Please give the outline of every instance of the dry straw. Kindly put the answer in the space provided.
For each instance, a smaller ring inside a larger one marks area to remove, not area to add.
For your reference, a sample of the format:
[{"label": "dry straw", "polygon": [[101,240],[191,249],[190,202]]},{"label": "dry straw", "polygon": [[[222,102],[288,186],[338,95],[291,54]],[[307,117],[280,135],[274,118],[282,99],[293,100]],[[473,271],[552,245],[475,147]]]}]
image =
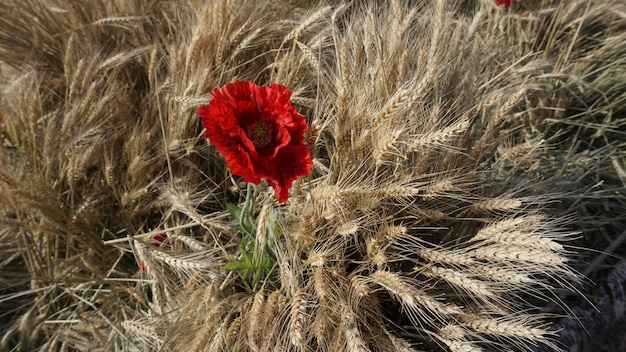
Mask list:
[{"label": "dry straw", "polygon": [[[323,4],[296,0],[134,1],[7,0],[0,4],[0,30],[0,300],[0,350],[385,351],[430,351],[531,350],[538,344],[554,350],[555,328],[549,315],[531,312],[567,312],[565,291],[575,291],[579,270],[597,280],[613,257],[626,254],[615,244],[626,223],[626,194],[623,174],[626,93],[625,4],[585,1],[520,1],[505,9],[490,1],[351,1]],[[276,267],[254,289],[238,271],[226,272],[222,264],[239,256],[240,235],[232,228],[226,204],[245,200],[245,184],[226,170],[223,159],[204,137],[195,108],[210,101],[209,91],[239,78],[263,85],[278,82],[293,91],[293,102],[311,125],[306,139],[315,163],[311,175],[295,182],[288,204],[279,205],[262,193],[252,211],[257,221],[256,241],[276,253]],[[164,227],[173,248],[156,248],[151,241],[159,226]],[[586,270],[590,252],[609,251]],[[266,237],[273,220],[281,235]]]}]

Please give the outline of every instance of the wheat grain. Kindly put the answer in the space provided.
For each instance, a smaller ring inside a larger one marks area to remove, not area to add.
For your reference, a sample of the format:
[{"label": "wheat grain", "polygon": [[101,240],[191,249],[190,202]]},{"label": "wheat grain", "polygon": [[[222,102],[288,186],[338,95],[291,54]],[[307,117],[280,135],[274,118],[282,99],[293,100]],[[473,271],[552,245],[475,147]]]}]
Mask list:
[{"label": "wheat grain", "polygon": [[270,215],[273,211],[272,206],[273,206],[271,197],[265,198],[265,200],[256,220],[257,227],[256,229],[255,250],[253,254],[253,260],[256,262],[261,262],[263,256],[266,255],[265,252],[268,244],[267,241],[267,235],[269,223]]},{"label": "wheat grain", "polygon": [[432,199],[439,195],[451,192],[454,188],[454,181],[449,179],[442,179],[444,180],[439,180],[435,182],[428,186],[423,195],[422,194],[423,199],[428,200]]},{"label": "wheat grain", "polygon": [[483,349],[470,342],[466,341],[458,340],[454,340],[443,338],[439,338],[439,340],[449,347],[451,352],[479,352],[483,351]]},{"label": "wheat grain", "polygon": [[336,231],[337,234],[341,236],[346,236],[355,234],[358,231],[359,227],[359,222],[357,221],[351,221],[344,223],[339,226]]},{"label": "wheat grain", "polygon": [[377,136],[372,153],[377,165],[384,163],[388,157],[397,156],[395,157],[404,158],[399,149],[399,144],[402,144],[404,137],[404,132],[402,129],[391,132],[386,131],[382,136]]},{"label": "wheat grain", "polygon": [[[301,278],[300,274],[292,264],[284,258],[279,264],[279,270],[280,280],[282,285],[286,292],[290,292],[293,297],[297,290],[301,288]],[[292,263],[295,265],[300,266],[300,263]]]},{"label": "wheat grain", "polygon": [[269,295],[266,303],[263,310],[262,319],[259,323],[260,326],[269,326],[271,321],[277,318],[283,309],[286,305],[286,298],[278,289]]},{"label": "wheat grain", "polygon": [[346,351],[357,352],[364,352],[369,351],[366,346],[366,344],[362,337],[357,324],[355,314],[350,308],[344,305],[341,314],[341,321],[340,328],[343,332],[345,337],[346,345]]},{"label": "wheat grain", "polygon": [[265,301],[265,297],[263,292],[259,290],[253,297],[253,303],[248,316],[246,329],[247,335],[247,340],[248,344],[252,350],[257,351],[259,350],[258,343],[259,342],[258,337],[259,328],[262,326],[261,321],[261,313],[263,309],[263,305]]},{"label": "wheat grain", "polygon": [[539,226],[544,218],[539,215],[533,215],[506,219],[492,223],[478,231],[472,240],[485,240],[505,244],[511,244],[533,248],[542,249],[548,249],[557,252],[563,251],[563,246],[549,237],[549,232],[540,228]]},{"label": "wheat grain", "polygon": [[521,200],[515,199],[493,198],[495,199],[489,199],[472,204],[471,209],[484,212],[493,211],[497,210],[500,211],[514,210],[520,208],[523,204]]},{"label": "wheat grain", "polygon": [[158,335],[154,326],[148,325],[140,321],[134,320],[124,320],[121,325],[124,329],[135,334],[143,336],[155,340],[159,340]]},{"label": "wheat grain", "polygon": [[425,219],[431,219],[433,220],[446,218],[447,216],[445,213],[439,210],[433,209],[424,208],[420,208],[417,212],[420,216],[421,217]]},{"label": "wheat grain", "polygon": [[463,339],[467,333],[466,328],[459,325],[449,324],[439,329],[437,334],[441,337],[446,339],[457,340]]},{"label": "wheat grain", "polygon": [[[286,333],[287,329],[283,320],[285,319],[283,311],[277,317],[276,306],[275,304],[271,312],[276,315],[264,317],[267,325],[264,325],[258,328],[263,332],[259,336],[259,342],[253,346],[255,351],[267,351],[275,349],[278,350],[285,350],[286,346],[288,345]],[[264,329],[265,327],[269,327],[269,329]]]},{"label": "wheat grain", "polygon": [[393,13],[397,23],[401,23],[404,21],[403,16],[404,13],[403,8],[398,0],[392,0],[391,3],[393,9]]},{"label": "wheat grain", "polygon": [[409,152],[419,152],[432,147],[445,147],[453,140],[459,137],[467,131],[470,126],[470,122],[466,120],[462,120],[452,125],[436,131],[414,136],[414,141],[409,146]]},{"label": "wheat grain", "polygon": [[369,257],[374,258],[378,255],[384,255],[384,248],[388,247],[390,243],[391,243],[405,235],[406,235],[407,231],[406,227],[399,225],[393,225],[389,226],[386,226],[381,230],[371,237],[366,240],[366,250]]},{"label": "wheat grain", "polygon": [[314,201],[322,201],[330,203],[330,202],[337,203],[341,199],[339,195],[340,191],[339,187],[335,185],[322,185],[324,186],[317,187],[313,190],[312,195]]},{"label": "wheat grain", "polygon": [[369,255],[369,258],[372,263],[380,270],[381,270],[386,267],[387,264],[389,260],[384,250],[383,250],[379,248],[372,253],[374,255]]},{"label": "wheat grain", "polygon": [[420,256],[427,260],[431,262],[435,262],[444,264],[457,265],[470,265],[475,263],[475,259],[463,252],[456,252],[448,250],[442,249],[438,249],[422,248],[416,251]]},{"label": "wheat grain", "polygon": [[316,267],[313,272],[313,279],[315,291],[320,299],[326,299],[329,295],[329,288],[326,276],[328,276],[324,269],[320,267]]},{"label": "wheat grain", "polygon": [[471,293],[473,297],[482,298],[489,298],[495,296],[495,294],[489,286],[483,281],[470,278],[465,273],[445,268],[434,266],[423,269],[418,269],[420,273],[430,277],[438,278],[442,278],[450,284],[467,291]]},{"label": "wheat grain", "polygon": [[445,9],[445,2],[442,0],[437,0],[434,5],[434,10],[431,16],[431,25],[432,33],[428,53],[428,62],[432,64],[428,67],[436,67],[432,63],[436,62],[436,57],[438,53],[442,50],[440,43],[444,42],[443,37],[443,33],[445,33]]},{"label": "wheat grain", "polygon": [[414,87],[409,86],[405,86],[398,90],[386,103],[380,111],[374,118],[372,121],[371,130],[375,131],[389,116],[399,111],[404,110],[410,109],[412,104],[417,98]]},{"label": "wheat grain", "polygon": [[383,242],[376,236],[369,238],[366,241],[366,249],[367,255],[371,258],[373,258],[380,249],[381,245]]},{"label": "wheat grain", "polygon": [[513,107],[519,103],[525,94],[527,94],[527,90],[526,86],[522,86],[519,90],[512,94],[510,94],[510,98],[506,100],[494,115],[493,121],[489,122],[495,124],[504,118],[510,112]]},{"label": "wheat grain", "polygon": [[385,331],[385,332],[387,336],[391,341],[392,345],[397,352],[417,352],[412,347],[410,343],[404,339],[394,335],[391,333],[387,331]]},{"label": "wheat grain", "polygon": [[446,305],[436,300],[431,296],[417,289],[408,283],[403,278],[392,272],[379,270],[371,274],[370,277],[377,283],[402,300],[402,303],[411,308],[416,308],[418,304],[434,312],[447,315],[460,313],[460,310],[456,307],[452,305]]},{"label": "wheat grain", "polygon": [[222,300],[215,305],[207,312],[205,312],[206,316],[202,325],[194,336],[193,340],[189,343],[189,351],[204,351],[207,345],[211,340],[214,335],[215,323],[222,319],[220,318],[228,308],[228,301]]},{"label": "wheat grain", "polygon": [[308,264],[314,267],[321,267],[325,265],[328,261],[327,255],[325,253],[314,250],[309,254],[308,263]]},{"label": "wheat grain", "polygon": [[157,76],[159,57],[159,51],[156,46],[151,49],[148,70],[148,82],[152,91],[157,91],[158,82],[157,81]]},{"label": "wheat grain", "polygon": [[316,71],[314,72],[321,72],[321,68],[320,63],[313,51],[313,50],[306,45],[296,40],[296,43],[301,52],[302,52],[304,60]]},{"label": "wheat grain", "polygon": [[194,34],[193,34],[190,42],[187,48],[185,58],[185,63],[184,67],[190,70],[193,62],[197,62],[199,57],[201,56],[199,52],[204,39],[201,34],[198,28]]},{"label": "wheat grain", "polygon": [[502,152],[500,156],[500,160],[505,161],[513,160],[514,161],[518,161],[524,158],[530,158],[538,150],[542,148],[545,143],[545,139],[540,139],[538,140],[534,140],[519,144],[506,149]]},{"label": "wheat grain", "polygon": [[116,66],[120,66],[131,60],[135,59],[136,57],[140,56],[146,52],[148,48],[144,47],[145,48],[138,48],[130,51],[122,52],[116,54],[110,57],[99,64],[96,68],[95,74],[101,74],[105,72],[99,72],[101,71],[109,70]]},{"label": "wheat grain", "polygon": [[189,236],[183,235],[169,235],[169,237],[173,240],[177,240],[182,242],[190,249],[195,252],[200,252],[208,250],[206,244],[193,238]]},{"label": "wheat grain", "polygon": [[404,198],[411,197],[415,196],[421,192],[419,188],[403,186],[385,186],[387,187],[382,187],[371,192],[373,195],[382,199],[387,198]]},{"label": "wheat grain", "polygon": [[479,233],[471,240],[486,240],[504,244],[510,244],[524,247],[542,249],[546,249],[557,252],[563,251],[564,249],[562,245],[549,238],[547,238],[541,234],[531,234],[520,231],[508,231],[504,232],[501,232],[495,235],[487,236],[483,233]]},{"label": "wheat grain", "polygon": [[[407,86],[400,89],[392,96],[378,113],[374,117],[371,125],[365,129],[359,138],[354,147],[355,150],[362,150],[369,141],[370,140],[372,131],[378,130],[382,123],[387,120],[388,117],[404,109],[409,109],[412,103],[416,98],[416,94],[414,88]],[[399,138],[401,131],[395,131],[399,134],[395,137]]]},{"label": "wheat grain", "polygon": [[483,276],[497,281],[515,284],[526,284],[534,282],[527,273],[510,270],[501,267],[485,265],[473,265],[468,267],[468,271],[473,274]]},{"label": "wheat grain", "polygon": [[291,40],[298,40],[301,34],[311,27],[321,18],[327,15],[327,13],[331,10],[332,6],[326,6],[321,8],[312,14],[289,33],[285,37],[281,46],[287,42]]},{"label": "wheat grain", "polygon": [[201,271],[205,271],[210,268],[216,266],[216,263],[208,261],[203,261],[188,259],[172,256],[161,251],[155,250],[154,251],[150,251],[150,255],[157,259],[161,260],[166,264],[175,269],[181,270],[187,272],[192,272],[197,270]]},{"label": "wheat grain", "polygon": [[306,323],[307,307],[308,306],[307,299],[308,294],[305,289],[299,289],[291,301],[291,308],[289,330],[290,341],[293,346],[300,347],[304,347],[304,339],[306,338],[304,328]]},{"label": "wheat grain", "polygon": [[396,68],[397,70],[397,78],[396,85],[399,86],[405,83],[404,81],[406,78],[407,68],[409,60],[409,53],[405,51],[401,53],[401,54],[399,62]]},{"label": "wheat grain", "polygon": [[293,233],[291,234],[296,242],[302,243],[303,247],[309,247],[313,245],[317,240],[317,234],[314,230],[310,228],[308,223],[304,222],[300,226],[299,228],[295,229]]},{"label": "wheat grain", "polygon": [[230,56],[230,60],[234,60],[239,54],[243,52],[243,50],[249,47],[252,42],[256,39],[263,29],[264,28],[256,28],[256,29],[247,35],[237,46],[233,51]]},{"label": "wheat grain", "polygon": [[242,321],[242,317],[241,315],[236,317],[231,321],[229,326],[225,334],[225,338],[224,343],[227,346],[233,346],[240,333],[240,329]]},{"label": "wheat grain", "polygon": [[313,323],[313,327],[312,331],[313,335],[316,339],[319,346],[325,346],[328,342],[329,331],[333,330],[333,325],[336,320],[331,318],[328,313],[328,309],[324,306],[320,305],[315,315],[315,319]]},{"label": "wheat grain", "polygon": [[534,249],[508,245],[495,244],[491,245],[484,245],[469,252],[477,258],[495,262],[502,261],[515,261],[551,265],[560,265],[566,262],[567,258],[548,250]]},{"label": "wheat grain", "polygon": [[205,346],[204,350],[211,351],[219,351],[224,350],[226,336],[227,332],[230,322],[230,316],[226,315],[219,324],[216,331],[214,332],[213,337],[210,342],[207,346]]},{"label": "wheat grain", "polygon": [[358,299],[362,299],[362,298],[367,296],[371,294],[371,289],[368,284],[365,277],[359,275],[355,275],[350,277],[349,281],[350,285],[350,289]]},{"label": "wheat grain", "polygon": [[216,29],[218,35],[216,39],[217,45],[215,51],[215,62],[217,67],[221,66],[223,62],[224,47],[227,42],[226,38],[226,34],[227,28],[229,24],[226,24],[226,14],[230,13],[228,7],[232,7],[234,4],[234,2],[227,0],[223,0],[216,5],[218,10],[213,12],[213,17],[216,24]]},{"label": "wheat grain", "polygon": [[527,217],[521,216],[523,217],[513,217],[495,222],[491,223],[479,230],[473,239],[484,239],[496,236],[500,233],[510,231],[516,229],[522,225],[527,226],[527,225],[536,223],[541,220],[541,218],[531,219]]},{"label": "wheat grain", "polygon": [[481,317],[474,316],[465,318],[467,319],[466,325],[478,332],[502,336],[518,337],[538,341],[542,341],[548,333],[546,330],[540,328],[528,326],[519,320],[515,321],[502,319],[495,319],[487,317]]},{"label": "wheat grain", "polygon": [[116,23],[131,22],[136,22],[144,20],[144,16],[113,16],[115,17],[110,17],[102,18],[94,22],[94,24],[103,25]]},{"label": "wheat grain", "polygon": [[171,98],[173,101],[184,104],[197,106],[200,105],[205,105],[209,103],[210,99],[206,97],[202,97],[182,96],[175,96]]},{"label": "wheat grain", "polygon": [[[65,172],[70,183],[74,183],[86,176],[87,169],[94,163],[95,155],[99,151],[104,140],[103,137],[98,136],[86,144],[81,145],[74,148],[73,152],[78,154],[72,154],[67,156],[69,160],[66,167]],[[80,153],[76,152],[80,151]]]},{"label": "wheat grain", "polygon": [[407,229],[405,226],[401,225],[390,225],[392,226],[387,226],[382,232],[378,232],[384,236],[385,240],[389,241],[389,242],[397,240],[399,238],[404,237],[407,233]]},{"label": "wheat grain", "polygon": [[[151,310],[158,314],[162,314],[165,307],[162,291],[157,283],[159,281],[155,280],[151,285],[152,292],[153,294],[152,299],[149,303]],[[151,277],[156,277],[157,273],[150,270],[149,265],[150,264],[146,264],[146,268],[145,270]],[[141,263],[147,263],[146,261]]]}]

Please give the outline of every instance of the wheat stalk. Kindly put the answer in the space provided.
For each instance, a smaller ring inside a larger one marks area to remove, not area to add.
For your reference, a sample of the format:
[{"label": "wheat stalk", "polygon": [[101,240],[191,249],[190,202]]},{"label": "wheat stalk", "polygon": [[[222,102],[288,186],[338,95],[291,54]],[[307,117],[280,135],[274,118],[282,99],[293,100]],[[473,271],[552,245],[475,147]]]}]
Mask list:
[{"label": "wheat stalk", "polygon": [[[597,281],[618,251],[624,210],[622,139],[624,95],[624,5],[574,0],[567,2],[520,2],[504,10],[491,2],[346,2],[317,4],[300,1],[131,2],[69,1],[6,0],[0,3],[0,32],[0,269],[1,350],[152,350],[305,351],[366,350],[532,350],[537,343],[552,347],[551,317],[540,312],[571,301],[560,298],[561,290],[576,291],[574,268]],[[229,173],[218,150],[204,138],[196,106],[210,103],[210,90],[239,79],[263,85],[280,82],[294,92],[292,102],[312,126],[307,141],[315,166],[310,175],[295,182],[289,203],[278,205],[261,195],[255,211],[259,249],[269,247],[275,252],[278,277],[262,278],[262,284],[252,288],[237,272],[225,272],[221,266],[238,254],[237,236],[225,205],[243,199],[240,176]],[[156,231],[141,231],[165,224],[174,250],[158,249],[147,243]],[[584,261],[568,261],[568,255],[588,249],[608,251],[587,267]],[[281,234],[272,240],[264,236],[274,219]],[[580,239],[568,229],[580,229]]]}]

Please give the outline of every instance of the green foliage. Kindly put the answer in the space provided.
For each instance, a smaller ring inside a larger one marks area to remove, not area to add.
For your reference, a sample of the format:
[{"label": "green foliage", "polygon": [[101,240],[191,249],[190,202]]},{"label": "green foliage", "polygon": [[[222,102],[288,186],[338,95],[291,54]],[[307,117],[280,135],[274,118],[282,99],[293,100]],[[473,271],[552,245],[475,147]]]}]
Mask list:
[{"label": "green foliage", "polygon": [[276,214],[273,210],[267,220],[265,238],[270,240],[263,243],[257,242],[257,220],[253,213],[253,205],[251,200],[252,194],[250,186],[245,201],[241,208],[229,202],[226,206],[235,222],[232,227],[243,236],[235,241],[239,246],[240,259],[229,261],[223,266],[224,270],[231,271],[238,271],[242,279],[254,290],[256,290],[257,285],[263,281],[276,286],[278,279],[271,273],[276,265],[279,248],[275,248],[279,244],[280,233]]},{"label": "green foliage", "polygon": [[[242,256],[242,259],[227,262],[224,266],[224,269],[230,271],[241,271],[241,275],[244,280],[249,280],[253,287],[256,287],[262,278],[266,278],[270,274],[275,263],[275,258],[266,252],[267,255],[263,255],[260,261],[255,260],[252,252],[240,245],[239,250]],[[247,238],[243,240],[249,239]]]}]

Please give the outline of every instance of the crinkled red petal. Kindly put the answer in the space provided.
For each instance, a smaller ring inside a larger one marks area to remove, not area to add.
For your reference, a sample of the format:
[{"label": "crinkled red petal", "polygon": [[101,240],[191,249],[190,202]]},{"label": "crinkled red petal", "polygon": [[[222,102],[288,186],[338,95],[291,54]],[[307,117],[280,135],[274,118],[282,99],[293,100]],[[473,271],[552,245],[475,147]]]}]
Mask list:
[{"label": "crinkled red petal", "polygon": [[[279,201],[283,202],[288,199],[289,191],[294,180],[301,176],[309,175],[312,165],[309,150],[303,144],[307,125],[306,120],[291,104],[291,92],[284,86],[275,83],[267,87],[260,87],[251,82],[237,81],[211,91],[213,99],[208,106],[202,106],[197,110],[206,129],[205,136],[225,158],[226,164],[234,174],[243,176],[245,181],[257,184],[264,178],[275,190]],[[249,126],[262,123],[270,127],[273,134],[271,141],[267,145],[257,148],[247,135]]]}]

